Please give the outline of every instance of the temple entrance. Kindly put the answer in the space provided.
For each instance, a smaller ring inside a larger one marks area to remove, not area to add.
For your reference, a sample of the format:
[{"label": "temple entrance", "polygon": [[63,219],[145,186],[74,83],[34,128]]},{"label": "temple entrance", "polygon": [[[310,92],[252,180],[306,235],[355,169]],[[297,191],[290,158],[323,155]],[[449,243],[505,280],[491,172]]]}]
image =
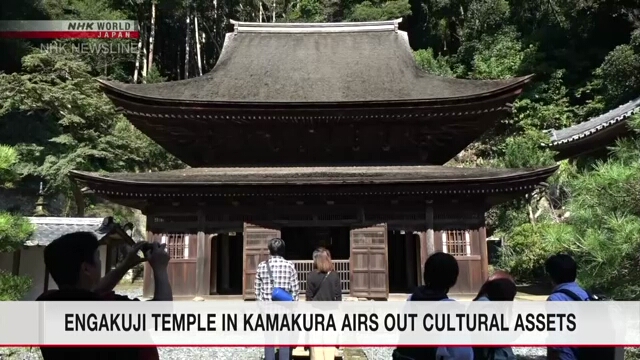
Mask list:
[{"label": "temple entrance", "polygon": [[222,295],[242,295],[243,257],[243,232],[232,232],[219,234],[211,239],[212,243],[212,259],[216,259],[212,266],[212,272],[215,271],[211,277],[212,283],[210,288],[212,292]]},{"label": "temple entrance", "polygon": [[418,273],[417,269],[422,267],[418,266],[419,246],[419,237],[411,232],[393,230],[388,232],[388,260],[389,282],[389,291],[392,293],[410,293],[418,284]]},{"label": "temple entrance", "polygon": [[312,260],[312,255],[314,250],[319,247],[326,247],[330,252],[333,260],[349,259],[349,227],[288,227],[281,230],[283,239],[286,245],[286,256],[287,260]]},{"label": "temple entrance", "polygon": [[305,293],[306,289],[307,274],[313,270],[313,262],[312,255],[314,250],[319,247],[325,247],[330,251],[335,269],[341,280],[343,293],[349,292],[349,267],[350,245],[350,229],[347,227],[290,227],[281,229],[283,239],[286,245],[286,258],[294,263],[297,269],[301,292]]}]

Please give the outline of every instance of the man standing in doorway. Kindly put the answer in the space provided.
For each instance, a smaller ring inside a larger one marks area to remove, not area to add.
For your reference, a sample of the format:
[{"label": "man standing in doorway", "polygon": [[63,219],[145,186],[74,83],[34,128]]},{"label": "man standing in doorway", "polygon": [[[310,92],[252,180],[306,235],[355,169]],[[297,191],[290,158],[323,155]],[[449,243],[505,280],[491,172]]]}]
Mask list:
[{"label": "man standing in doorway", "polygon": [[[285,290],[291,294],[294,302],[299,300],[299,284],[297,272],[293,263],[289,261],[285,260],[285,241],[279,238],[272,238],[268,244],[268,248],[270,256],[268,260],[260,263],[257,268],[255,283],[255,292],[256,300],[268,302],[272,301],[272,295],[274,288],[280,288]],[[291,349],[281,347],[279,353],[279,360],[289,360],[291,356]],[[275,360],[275,348],[265,348],[265,360]]]}]

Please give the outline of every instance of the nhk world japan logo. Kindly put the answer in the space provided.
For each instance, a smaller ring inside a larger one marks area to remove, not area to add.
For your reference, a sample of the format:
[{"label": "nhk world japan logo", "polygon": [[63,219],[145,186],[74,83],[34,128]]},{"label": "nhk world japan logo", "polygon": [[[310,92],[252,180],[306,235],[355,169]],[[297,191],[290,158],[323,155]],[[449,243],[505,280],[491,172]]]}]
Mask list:
[{"label": "nhk world japan logo", "polygon": [[13,21],[0,21],[0,38],[44,39],[86,38],[105,39],[135,39],[139,38],[139,29],[137,21],[125,20],[34,20],[17,20]]}]

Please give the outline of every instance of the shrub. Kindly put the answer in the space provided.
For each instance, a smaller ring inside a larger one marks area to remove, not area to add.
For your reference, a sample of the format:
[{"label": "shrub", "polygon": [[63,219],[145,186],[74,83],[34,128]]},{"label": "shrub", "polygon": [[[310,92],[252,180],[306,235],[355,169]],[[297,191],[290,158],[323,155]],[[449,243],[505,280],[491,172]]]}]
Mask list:
[{"label": "shrub", "polygon": [[544,262],[550,255],[558,250],[554,243],[547,241],[546,233],[552,224],[523,224],[513,229],[505,240],[505,244],[501,251],[500,267],[511,273],[518,281],[533,282],[539,281],[545,279],[544,266]]},{"label": "shrub", "polygon": [[16,276],[9,273],[5,271],[0,270],[0,301],[16,301],[20,300],[24,297],[31,287],[32,283],[32,279],[28,277],[24,276]]}]

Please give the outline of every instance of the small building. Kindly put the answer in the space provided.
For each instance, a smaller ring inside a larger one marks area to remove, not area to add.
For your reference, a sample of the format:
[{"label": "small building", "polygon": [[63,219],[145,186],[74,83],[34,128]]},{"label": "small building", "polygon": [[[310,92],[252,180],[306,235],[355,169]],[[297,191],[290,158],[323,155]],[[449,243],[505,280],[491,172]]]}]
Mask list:
[{"label": "small building", "polygon": [[[512,104],[532,77],[487,81],[446,78],[427,74],[417,66],[405,32],[398,31],[398,21],[329,24],[235,23],[233,32],[227,34],[220,58],[211,72],[198,78],[154,84],[128,84],[100,81],[104,92],[135,126],[190,167],[182,170],[140,173],[91,173],[72,170],[71,177],[84,189],[112,202],[141,210],[147,217],[147,240],[166,243],[172,258],[169,271],[175,297],[187,297],[241,293],[246,300],[254,299],[254,282],[257,265],[268,257],[267,242],[274,237],[282,237],[286,243],[287,258],[295,263],[303,287],[311,265],[311,253],[319,245],[330,249],[345,293],[364,298],[386,298],[390,292],[407,292],[422,282],[421,268],[428,255],[439,250],[453,254],[459,262],[461,271],[454,293],[476,292],[488,274],[485,213],[490,207],[523,196],[542,184],[558,167],[522,169],[461,168],[442,166],[511,112]],[[144,295],[152,295],[151,272],[145,271]]]},{"label": "small building", "polygon": [[44,265],[44,248],[55,239],[66,234],[79,231],[95,233],[101,243],[99,248],[103,275],[114,266],[118,258],[117,254],[120,246],[124,244],[133,246],[134,242],[124,228],[113,222],[113,218],[87,218],[49,217],[44,208],[44,201],[41,193],[36,210],[37,216],[27,218],[34,226],[34,232],[22,248],[12,253],[0,253],[0,269],[16,275],[29,276],[32,280],[32,287],[22,300],[34,300],[44,291],[58,288]]},{"label": "small building", "polygon": [[599,155],[609,146],[613,144],[616,140],[629,134],[629,129],[627,125],[627,120],[636,114],[640,113],[640,97],[639,97],[605,113],[578,124],[558,130],[553,129],[549,131],[551,143],[550,148],[557,152],[556,159],[559,160],[577,157],[583,155]]}]

